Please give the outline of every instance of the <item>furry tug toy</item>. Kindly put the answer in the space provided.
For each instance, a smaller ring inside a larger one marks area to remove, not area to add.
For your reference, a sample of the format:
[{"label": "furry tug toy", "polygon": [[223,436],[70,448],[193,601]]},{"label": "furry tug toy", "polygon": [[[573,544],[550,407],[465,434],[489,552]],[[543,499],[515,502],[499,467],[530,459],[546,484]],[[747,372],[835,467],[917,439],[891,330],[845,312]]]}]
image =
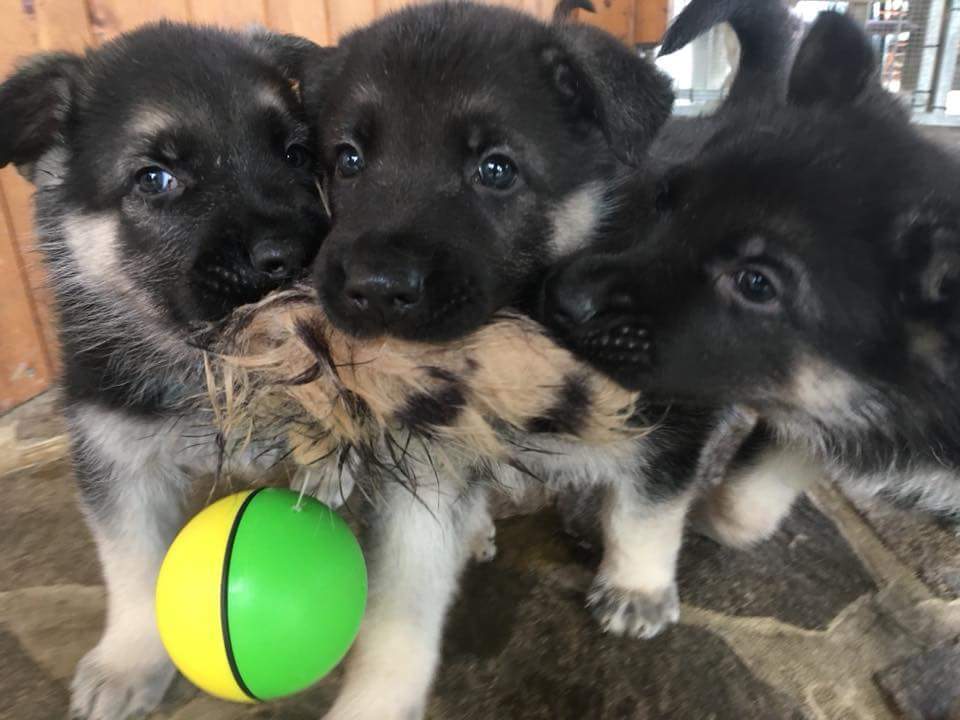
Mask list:
[{"label": "furry tug toy", "polygon": [[454,455],[462,462],[499,462],[515,457],[525,435],[538,432],[551,432],[594,444],[612,443],[647,431],[637,420],[638,397],[596,373],[553,342],[535,321],[520,315],[504,314],[465,338],[436,345],[387,338],[359,339],[338,331],[326,317],[311,289],[297,288],[272,294],[259,303],[241,308],[218,328],[213,352],[207,355],[207,377],[216,418],[225,434],[234,437],[285,440],[296,463],[308,466],[350,450],[380,466],[397,464],[398,443],[417,437],[446,456]]}]

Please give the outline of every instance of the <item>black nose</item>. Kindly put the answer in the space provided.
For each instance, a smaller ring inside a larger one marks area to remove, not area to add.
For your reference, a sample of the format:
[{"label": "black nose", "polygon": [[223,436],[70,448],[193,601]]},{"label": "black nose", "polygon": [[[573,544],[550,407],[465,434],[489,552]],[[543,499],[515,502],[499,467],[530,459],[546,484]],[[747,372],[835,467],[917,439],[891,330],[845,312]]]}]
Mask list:
[{"label": "black nose", "polygon": [[548,321],[562,328],[574,328],[588,323],[600,314],[602,298],[598,297],[593,287],[584,286],[566,287],[556,284],[551,287],[547,296],[546,305]]},{"label": "black nose", "polygon": [[424,274],[423,269],[414,264],[407,264],[397,267],[386,267],[360,262],[354,262],[344,267],[345,281],[343,290],[348,306],[361,313],[374,313],[386,320],[411,312],[419,305],[423,297]]},{"label": "black nose", "polygon": [[301,270],[303,266],[304,259],[302,250],[291,243],[270,239],[265,239],[254,243],[250,251],[251,264],[255,270],[275,280],[282,280],[291,278]]},{"label": "black nose", "polygon": [[577,261],[553,274],[544,287],[542,313],[545,322],[560,329],[574,331],[600,318],[611,315],[631,314],[635,304],[630,293],[618,290],[614,281],[619,269],[597,258]]}]

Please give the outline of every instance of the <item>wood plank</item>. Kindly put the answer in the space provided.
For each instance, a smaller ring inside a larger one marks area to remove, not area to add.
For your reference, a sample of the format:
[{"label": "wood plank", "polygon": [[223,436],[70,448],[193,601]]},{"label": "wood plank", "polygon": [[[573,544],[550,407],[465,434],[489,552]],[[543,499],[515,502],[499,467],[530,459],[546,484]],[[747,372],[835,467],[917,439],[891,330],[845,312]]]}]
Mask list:
[{"label": "wood plank", "polygon": [[484,4],[498,5],[510,7],[526,12],[542,19],[547,19],[551,18],[555,4],[552,0],[481,0]]},{"label": "wood plank", "polygon": [[237,27],[241,28],[256,24],[265,25],[267,21],[267,14],[264,0],[190,0],[191,19],[196,22],[226,27]]},{"label": "wood plank", "polygon": [[36,14],[28,10],[20,0],[0,0],[0,65],[0,76],[4,77],[15,67],[17,60],[35,52],[38,46],[37,39]]},{"label": "wood plank", "polygon": [[376,10],[379,17],[390,12],[395,11],[407,6],[423,4],[425,0],[376,0]]},{"label": "wood plank", "polygon": [[88,0],[93,35],[98,43],[102,43],[123,32],[131,30],[145,23],[166,19],[177,21],[188,21],[190,17],[188,0],[132,0]]},{"label": "wood plank", "polygon": [[[59,365],[56,325],[46,272],[37,248],[33,223],[32,186],[8,167],[0,175],[0,186],[4,195],[10,225],[18,254],[18,259],[32,304],[34,317],[38,323],[50,369],[57,370]],[[83,0],[34,0],[32,7],[35,18],[35,49],[44,51],[59,50],[81,52],[94,41],[87,5]],[[31,7],[27,4],[23,4],[24,10]]]},{"label": "wood plank", "polygon": [[65,50],[75,52],[83,52],[85,48],[91,44],[92,38],[87,4],[82,0],[33,0],[37,26],[37,45],[42,50]]},{"label": "wood plank", "polygon": [[327,10],[327,3],[316,0],[266,0],[266,7],[267,25],[278,32],[291,33],[305,37],[321,45],[330,45],[332,41]]},{"label": "wood plank", "polygon": [[356,28],[369,23],[377,17],[377,0],[328,0],[328,8],[329,24],[331,41],[336,42],[345,34]]},{"label": "wood plank", "polygon": [[667,29],[669,18],[669,0],[636,0],[636,17],[634,33],[634,44],[658,45]]},{"label": "wood plank", "polygon": [[53,374],[48,362],[46,350],[25,275],[19,259],[19,250],[16,244],[6,204],[0,196],[0,277],[3,283],[3,300],[0,304],[0,330],[4,339],[0,346],[0,414],[48,389]]}]

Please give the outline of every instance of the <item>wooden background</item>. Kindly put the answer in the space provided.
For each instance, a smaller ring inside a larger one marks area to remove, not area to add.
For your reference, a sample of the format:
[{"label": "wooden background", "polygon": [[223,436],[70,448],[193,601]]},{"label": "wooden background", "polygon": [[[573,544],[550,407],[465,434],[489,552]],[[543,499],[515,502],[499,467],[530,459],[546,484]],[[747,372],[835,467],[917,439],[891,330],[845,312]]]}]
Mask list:
[{"label": "wooden background", "polygon": [[[60,50],[82,51],[85,47],[98,45],[145,22],[163,18],[241,27],[255,22],[285,32],[297,33],[324,45],[334,43],[344,33],[402,5],[411,4],[411,0],[161,0],[0,0],[0,78],[6,77],[19,58],[41,51]],[[42,267],[34,250],[30,186],[10,167],[0,170],[0,388],[0,414],[46,389],[56,378],[57,360],[54,320],[49,310]],[[656,43],[666,24],[668,0],[594,0],[599,14],[582,18],[604,27],[628,43]],[[514,6],[545,19],[551,17],[555,0],[499,0],[499,4]]]}]

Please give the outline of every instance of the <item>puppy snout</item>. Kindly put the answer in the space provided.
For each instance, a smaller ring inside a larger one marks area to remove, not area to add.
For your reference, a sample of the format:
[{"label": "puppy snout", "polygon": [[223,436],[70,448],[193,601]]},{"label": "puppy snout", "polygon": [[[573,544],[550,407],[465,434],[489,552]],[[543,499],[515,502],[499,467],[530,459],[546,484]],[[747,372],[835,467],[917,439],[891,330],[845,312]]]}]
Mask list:
[{"label": "puppy snout", "polygon": [[304,263],[304,253],[295,244],[273,239],[265,239],[254,243],[250,250],[250,260],[254,269],[273,280],[281,281],[292,278],[302,270]]},{"label": "puppy snout", "polygon": [[363,263],[353,263],[344,270],[345,277],[344,292],[348,305],[362,313],[374,313],[386,320],[413,311],[421,302],[423,295],[424,273],[422,268],[411,266],[389,268],[383,267],[379,268]]},{"label": "puppy snout", "polygon": [[612,317],[624,317],[634,315],[636,311],[634,299],[630,293],[617,290],[611,279],[616,275],[615,269],[591,261],[568,266],[552,277],[547,283],[544,290],[542,311],[545,322],[562,331],[576,333],[594,323],[608,320]]}]

